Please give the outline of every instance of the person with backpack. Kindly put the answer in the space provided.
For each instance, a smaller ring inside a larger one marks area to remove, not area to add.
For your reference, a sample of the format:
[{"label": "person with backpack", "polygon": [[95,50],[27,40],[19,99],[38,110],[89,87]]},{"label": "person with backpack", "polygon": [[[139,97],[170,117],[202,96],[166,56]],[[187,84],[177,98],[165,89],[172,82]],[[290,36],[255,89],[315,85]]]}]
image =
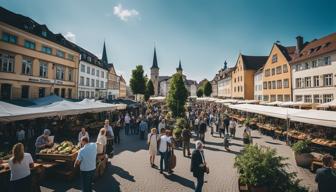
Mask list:
[{"label": "person with backpack", "polygon": [[156,128],[152,128],[151,131],[152,132],[148,134],[147,145],[148,143],[148,149],[150,157],[150,163],[152,168],[158,167],[155,164],[155,157],[157,153],[157,149],[159,137],[157,134],[157,132]]},{"label": "person with backpack", "polygon": [[183,154],[185,158],[186,154],[186,150],[189,158],[190,154],[191,156],[190,149],[190,139],[192,135],[190,131],[190,130],[185,127],[182,131],[183,147]]}]

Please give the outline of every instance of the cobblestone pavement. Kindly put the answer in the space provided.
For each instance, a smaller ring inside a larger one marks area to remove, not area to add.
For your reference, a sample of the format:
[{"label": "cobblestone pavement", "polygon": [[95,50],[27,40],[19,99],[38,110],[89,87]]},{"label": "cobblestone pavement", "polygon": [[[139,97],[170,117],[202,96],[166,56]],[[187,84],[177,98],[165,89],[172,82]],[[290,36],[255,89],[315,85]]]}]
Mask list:
[{"label": "cobblestone pavement", "polygon": [[[95,182],[94,189],[97,191],[111,191],[115,192],[119,191],[132,192],[136,192],[141,191],[145,192],[158,191],[162,192],[167,191],[172,191],[176,192],[181,191],[193,191],[195,179],[190,172],[190,159],[183,156],[182,150],[175,150],[175,154],[177,158],[177,164],[174,174],[170,175],[163,175],[159,173],[159,170],[150,168],[148,154],[145,141],[140,141],[138,136],[126,136],[122,135],[121,144],[117,145],[115,150],[116,154],[104,175]],[[226,152],[222,145],[223,139],[216,134],[213,137],[208,134],[206,137],[205,152],[205,157],[207,162],[210,167],[210,174],[205,176],[205,183],[203,191],[208,192],[238,192],[237,170],[233,168],[234,158],[241,151],[243,147],[241,139],[243,128],[237,128],[237,139],[231,140],[232,145],[230,146],[231,152]],[[314,176],[309,170],[300,168],[296,166],[293,154],[291,150],[285,143],[260,134],[253,130],[254,142],[259,144],[276,148],[279,154],[289,158],[288,162],[291,164],[288,170],[298,172],[298,177],[302,180],[302,184],[309,187],[310,191],[316,191],[317,186],[314,181]],[[67,182],[56,180],[48,180],[44,181],[41,187],[42,191],[78,191],[80,184],[78,179],[72,182]],[[155,160],[157,165],[159,164],[158,155]]]}]

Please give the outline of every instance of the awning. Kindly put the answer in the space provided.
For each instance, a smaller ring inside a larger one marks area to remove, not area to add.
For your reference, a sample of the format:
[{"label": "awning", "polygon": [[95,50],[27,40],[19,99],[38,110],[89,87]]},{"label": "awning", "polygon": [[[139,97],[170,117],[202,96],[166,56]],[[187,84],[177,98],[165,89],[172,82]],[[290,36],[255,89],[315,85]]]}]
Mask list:
[{"label": "awning", "polygon": [[319,125],[329,127],[336,127],[336,112],[332,111],[312,110],[303,110],[300,112],[294,113],[289,115],[290,120],[293,121],[305,123],[310,124]]}]

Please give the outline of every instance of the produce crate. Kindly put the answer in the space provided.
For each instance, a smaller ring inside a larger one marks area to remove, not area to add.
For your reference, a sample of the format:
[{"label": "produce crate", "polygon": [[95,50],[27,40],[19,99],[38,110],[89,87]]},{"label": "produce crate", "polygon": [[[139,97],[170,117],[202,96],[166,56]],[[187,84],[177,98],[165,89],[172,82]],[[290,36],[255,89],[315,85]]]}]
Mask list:
[{"label": "produce crate", "polygon": [[66,155],[67,154],[54,154],[38,153],[37,152],[36,157],[44,160],[60,160],[71,161],[75,161],[77,157],[78,153],[78,151],[76,152],[75,153]]}]

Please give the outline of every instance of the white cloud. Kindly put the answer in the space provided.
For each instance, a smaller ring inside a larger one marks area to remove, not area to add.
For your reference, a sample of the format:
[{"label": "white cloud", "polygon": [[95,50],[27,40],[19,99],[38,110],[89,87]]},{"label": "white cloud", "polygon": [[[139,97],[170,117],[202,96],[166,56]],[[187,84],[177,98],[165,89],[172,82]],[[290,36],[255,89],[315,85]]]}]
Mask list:
[{"label": "white cloud", "polygon": [[71,32],[67,32],[64,36],[66,39],[74,43],[76,42],[76,35]]},{"label": "white cloud", "polygon": [[133,9],[129,10],[131,9],[124,9],[121,4],[116,5],[118,6],[114,6],[113,11],[114,15],[115,15],[121,19],[123,21],[129,21],[127,20],[131,17],[135,17],[139,15],[139,12],[137,10]]}]

